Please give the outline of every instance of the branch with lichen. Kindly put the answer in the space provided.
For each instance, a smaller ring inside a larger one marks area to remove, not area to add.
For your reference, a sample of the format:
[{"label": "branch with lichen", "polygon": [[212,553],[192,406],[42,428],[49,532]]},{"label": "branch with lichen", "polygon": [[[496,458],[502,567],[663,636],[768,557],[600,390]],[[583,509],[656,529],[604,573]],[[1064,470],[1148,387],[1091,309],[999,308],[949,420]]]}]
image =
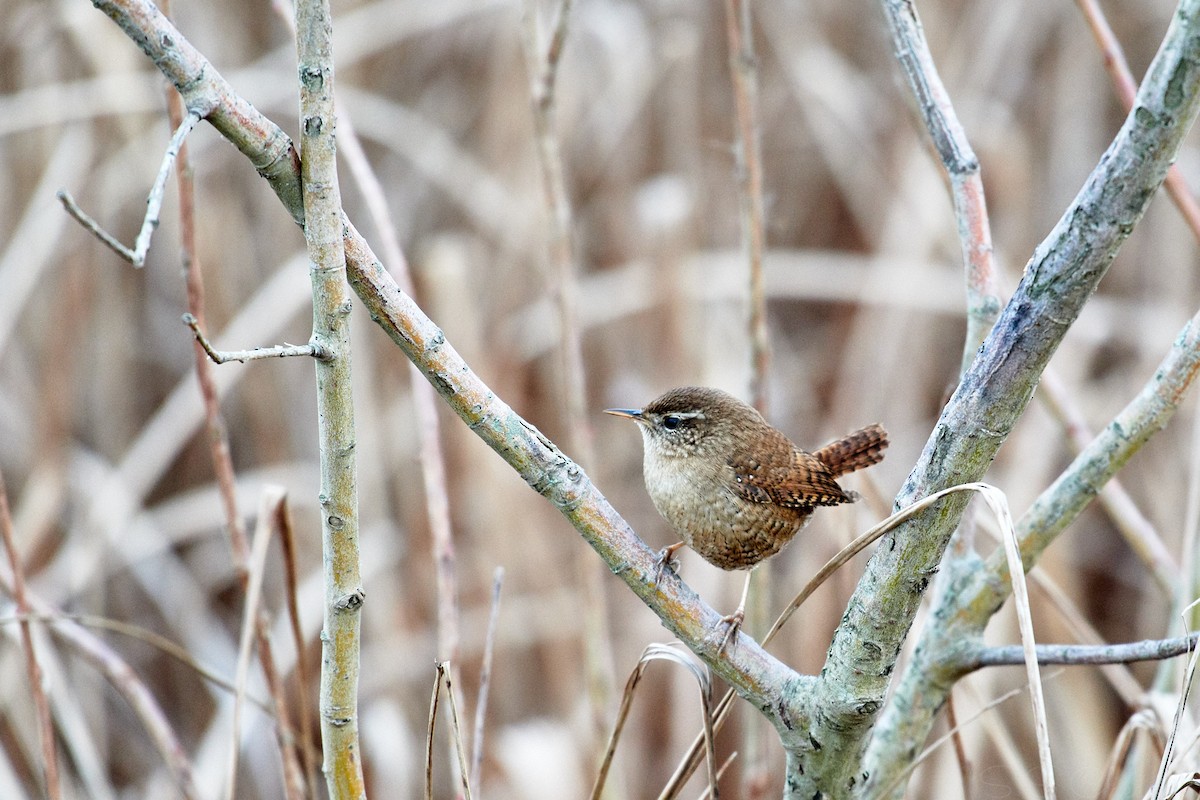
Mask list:
[{"label": "branch with lichen", "polygon": [[[904,769],[904,759],[895,742],[923,741],[953,682],[972,667],[988,621],[1008,597],[1008,566],[999,552],[970,570],[963,572],[957,582],[941,594],[931,614],[932,623],[922,631],[911,665],[902,675],[868,752],[873,786],[888,785],[894,772]],[[1100,488],[1157,432],[1165,427],[1200,370],[1200,313],[1187,323],[1150,380],[1138,394],[1039,497],[1017,523],[1022,559],[1027,570],[1098,493]]]},{"label": "branch with lichen", "polygon": [[[1200,106],[1200,0],[1184,0],[1142,85],[1134,109],[1055,228],[1036,249],[1015,292],[940,417],[918,461],[895,500],[899,508],[943,488],[980,479],[1028,404],[1043,369],[1154,196]],[[814,734],[818,744],[805,744],[788,762],[800,797],[818,790],[840,793],[862,784],[863,754],[884,700],[901,645],[907,635],[924,592],[964,511],[966,500],[952,496],[882,539],[851,599],[807,709],[808,715],[825,723]],[[897,753],[904,749],[897,740],[878,745]]]}]

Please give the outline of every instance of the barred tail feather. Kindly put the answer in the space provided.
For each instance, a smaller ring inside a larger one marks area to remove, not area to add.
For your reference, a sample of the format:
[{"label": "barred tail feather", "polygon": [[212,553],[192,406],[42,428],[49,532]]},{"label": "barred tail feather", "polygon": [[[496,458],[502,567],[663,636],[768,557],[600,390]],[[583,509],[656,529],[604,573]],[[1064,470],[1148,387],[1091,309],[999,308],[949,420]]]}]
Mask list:
[{"label": "barred tail feather", "polygon": [[887,432],[878,424],[873,424],[853,433],[820,449],[813,454],[830,470],[834,478],[880,462],[889,443]]}]

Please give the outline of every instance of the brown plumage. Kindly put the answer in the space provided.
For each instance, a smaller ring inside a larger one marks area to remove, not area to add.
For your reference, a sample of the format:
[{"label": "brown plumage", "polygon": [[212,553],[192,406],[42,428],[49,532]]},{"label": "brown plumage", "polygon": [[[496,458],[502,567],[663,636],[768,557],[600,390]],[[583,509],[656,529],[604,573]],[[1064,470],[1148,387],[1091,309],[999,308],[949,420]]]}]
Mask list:
[{"label": "brown plumage", "polygon": [[667,392],[642,409],[611,409],[607,412],[635,419],[644,437],[644,480],[655,506],[685,542],[709,562],[726,570],[749,569],[783,549],[807,522],[816,507],[852,502],[858,497],[840,488],[835,478],[881,461],[889,440],[882,426],[872,425],[811,453],[798,448],[753,408],[721,390],[699,387],[684,387]]}]

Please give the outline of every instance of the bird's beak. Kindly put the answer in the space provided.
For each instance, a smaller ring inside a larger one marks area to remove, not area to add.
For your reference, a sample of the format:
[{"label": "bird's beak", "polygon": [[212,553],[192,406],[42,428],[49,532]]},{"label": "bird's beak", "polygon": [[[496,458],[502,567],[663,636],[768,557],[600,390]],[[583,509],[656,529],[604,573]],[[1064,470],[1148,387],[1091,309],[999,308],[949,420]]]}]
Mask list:
[{"label": "bird's beak", "polygon": [[636,421],[640,421],[643,417],[641,409],[631,409],[613,408],[611,409],[605,409],[604,413],[620,417],[633,419]]}]

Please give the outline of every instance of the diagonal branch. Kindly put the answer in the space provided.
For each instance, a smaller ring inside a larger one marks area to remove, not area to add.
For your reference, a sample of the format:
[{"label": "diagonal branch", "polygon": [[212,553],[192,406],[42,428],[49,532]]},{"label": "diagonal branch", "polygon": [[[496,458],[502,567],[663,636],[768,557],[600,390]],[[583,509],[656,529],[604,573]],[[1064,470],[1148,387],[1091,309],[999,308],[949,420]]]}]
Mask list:
[{"label": "diagonal branch", "polygon": [[[663,621],[664,626],[696,652],[716,673],[772,720],[786,743],[800,739],[808,723],[800,698],[813,679],[802,677],[742,634],[722,657],[718,640],[710,636],[722,617],[672,573],[656,581],[656,553],[641,540],[591,482],[581,468],[492,392],[447,341],[442,332],[398,285],[351,222],[342,215],[343,237],[349,282],[372,317],[426,377],[455,413],[532,487],[559,510],[622,581]],[[203,108],[205,119],[250,159],[295,219],[303,222],[298,160],[285,133],[233,91],[216,70],[148,0],[93,0],[94,4],[112,18],[178,88],[190,108]]]}]

